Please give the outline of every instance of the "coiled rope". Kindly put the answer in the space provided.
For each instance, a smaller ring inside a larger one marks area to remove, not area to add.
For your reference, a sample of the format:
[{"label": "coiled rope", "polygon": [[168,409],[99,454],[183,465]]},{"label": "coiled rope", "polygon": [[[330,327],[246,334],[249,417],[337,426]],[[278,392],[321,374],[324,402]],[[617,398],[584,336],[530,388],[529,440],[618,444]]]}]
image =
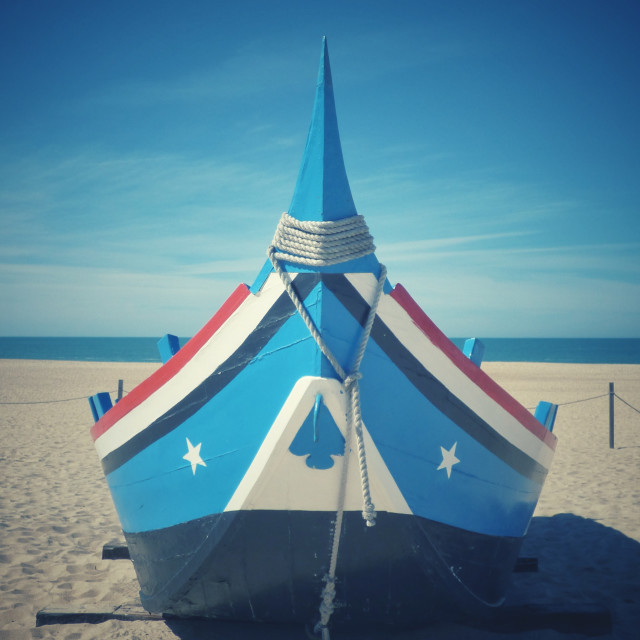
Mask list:
[{"label": "coiled rope", "polygon": [[272,242],[275,259],[310,266],[329,266],[368,255],[375,251],[373,240],[363,216],[358,215],[335,221],[300,221],[290,216],[285,212],[281,217]]},{"label": "coiled rope", "polygon": [[281,218],[267,254],[295,307],[321,351],[331,364],[343,384],[348,397],[347,429],[336,516],[333,532],[332,549],[329,570],[324,579],[325,585],[321,596],[320,619],[314,632],[321,632],[323,640],[329,640],[328,624],[335,607],[335,576],[343,518],[351,437],[353,431],[356,435],[363,501],[362,515],[368,526],[374,526],[376,514],[370,491],[360,403],[359,381],[362,376],[359,369],[375,319],[386,276],[386,267],[381,264],[377,287],[353,362],[349,372],[345,371],[325,342],[292,285],[291,277],[280,265],[279,260],[310,266],[328,266],[371,254],[375,249],[372,238],[362,215],[336,221],[299,221],[284,213]]}]

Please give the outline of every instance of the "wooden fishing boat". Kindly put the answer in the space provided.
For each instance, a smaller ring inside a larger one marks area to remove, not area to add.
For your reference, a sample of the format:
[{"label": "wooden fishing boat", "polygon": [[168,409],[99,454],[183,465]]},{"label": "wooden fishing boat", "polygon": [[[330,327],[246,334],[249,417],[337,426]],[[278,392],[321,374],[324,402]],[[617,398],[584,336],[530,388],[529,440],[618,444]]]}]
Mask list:
[{"label": "wooden fishing boat", "polygon": [[399,283],[392,287],[376,255],[367,225],[354,206],[342,158],[327,49],[324,40],[312,120],[291,207],[281,218],[264,267],[251,286],[241,284],[202,329],[179,350],[176,338],[164,337],[166,363],[112,407],[108,393],[90,399],[96,422],[91,431],[139,580],[141,603],[151,612],[241,620],[317,623],[316,631],[326,633],[330,623],[419,625],[461,609],[500,605],[553,456],[556,439],[552,432],[555,407],[543,402],[536,418],[482,371],[476,342],[464,354],[438,329]]}]

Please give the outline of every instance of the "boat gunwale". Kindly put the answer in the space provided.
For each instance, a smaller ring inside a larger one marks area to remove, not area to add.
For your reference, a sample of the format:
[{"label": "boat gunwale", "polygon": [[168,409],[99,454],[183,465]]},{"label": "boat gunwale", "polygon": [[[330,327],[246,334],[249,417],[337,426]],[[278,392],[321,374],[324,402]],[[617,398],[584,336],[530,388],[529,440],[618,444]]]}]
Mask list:
[{"label": "boat gunwale", "polygon": [[437,326],[422,309],[401,284],[397,283],[389,295],[401,306],[424,335],[466,376],[487,395],[515,418],[520,424],[543,442],[555,452],[557,437],[536,419],[532,413],[496,382],[484,371],[470,360]]},{"label": "boat gunwale", "polygon": [[250,294],[249,287],[243,283],[236,288],[219,309],[201,329],[174,355],[170,359],[133,389],[102,416],[92,427],[90,431],[94,442],[131,411],[141,404],[151,395],[177,374],[222,326]]},{"label": "boat gunwale", "polygon": [[[552,450],[556,449],[557,437],[543,426],[529,411],[468,358],[458,348],[436,325],[415,301],[401,283],[397,283],[388,295],[401,307],[415,325],[428,340],[451,361],[454,366],[485,394],[516,419],[519,424],[534,435]],[[91,429],[91,435],[95,441],[131,411],[144,402],[188,364],[193,357],[216,333],[251,294],[250,288],[245,284],[240,284],[212,317],[193,338],[186,343],[183,348],[124,397],[97,421]]]}]

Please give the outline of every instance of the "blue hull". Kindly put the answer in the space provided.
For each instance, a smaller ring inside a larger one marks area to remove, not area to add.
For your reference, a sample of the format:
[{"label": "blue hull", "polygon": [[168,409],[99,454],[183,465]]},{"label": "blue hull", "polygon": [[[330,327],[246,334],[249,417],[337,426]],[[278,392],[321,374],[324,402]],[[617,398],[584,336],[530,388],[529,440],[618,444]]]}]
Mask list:
[{"label": "blue hull", "polygon": [[[289,299],[271,279],[260,294],[268,298],[251,333],[233,344],[224,338],[229,355],[218,364],[204,351],[197,353],[166,383],[182,390],[159,416],[116,447],[118,422],[102,436],[112,448],[101,460],[140,581],[142,603],[151,611],[229,619],[283,622],[308,621],[316,617],[324,578],[328,569],[340,474],[344,459],[345,403],[342,382],[326,376],[328,368]],[[364,526],[359,497],[346,499],[336,582],[335,623],[423,624],[456,610],[498,606],[504,597],[511,572],[547,472],[548,447],[504,408],[510,404],[506,394],[488,399],[495,391],[475,366],[456,354],[486,388],[482,388],[429,341],[415,356],[407,346],[418,319],[408,315],[409,303],[391,293],[382,300],[361,367],[360,391],[373,497],[379,512],[375,528]],[[329,312],[349,345],[369,311],[362,288],[371,276],[348,277],[342,274],[299,274],[293,282],[320,325],[322,314]],[[126,420],[156,403],[153,392],[120,419]],[[174,381],[183,376],[191,383],[190,366],[200,371],[192,386]],[[491,425],[493,414],[503,417],[502,433]],[[352,475],[346,485],[352,497],[359,479]],[[440,378],[457,380],[457,395]],[[245,304],[263,304],[249,293]]]}]

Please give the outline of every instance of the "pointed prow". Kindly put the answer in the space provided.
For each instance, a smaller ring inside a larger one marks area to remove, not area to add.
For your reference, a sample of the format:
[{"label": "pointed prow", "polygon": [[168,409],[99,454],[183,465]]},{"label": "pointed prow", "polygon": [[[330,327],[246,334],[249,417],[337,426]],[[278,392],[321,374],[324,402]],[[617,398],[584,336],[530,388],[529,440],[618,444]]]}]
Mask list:
[{"label": "pointed prow", "polygon": [[288,213],[296,219],[306,221],[333,221],[357,215],[345,169],[340,140],[335,106],[333,86],[326,37],[323,37],[322,48],[312,118],[293,198]]}]

